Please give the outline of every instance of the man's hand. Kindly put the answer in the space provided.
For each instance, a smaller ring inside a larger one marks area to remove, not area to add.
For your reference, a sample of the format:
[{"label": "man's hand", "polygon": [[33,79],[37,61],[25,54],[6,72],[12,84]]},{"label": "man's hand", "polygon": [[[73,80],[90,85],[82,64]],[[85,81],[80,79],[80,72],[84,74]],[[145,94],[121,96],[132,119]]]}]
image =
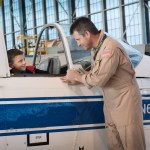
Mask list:
[{"label": "man's hand", "polygon": [[68,69],[67,72],[66,76],[60,78],[62,81],[69,84],[74,85],[81,83],[82,83],[82,77],[79,72],[76,71],[72,69]]},{"label": "man's hand", "polygon": [[81,83],[75,80],[70,80],[65,77],[67,76],[65,76],[60,78],[62,81],[62,82],[66,83],[70,85],[76,85]]},{"label": "man's hand", "polygon": [[66,78],[70,80],[74,80],[82,83],[82,75],[78,72],[77,71],[72,69],[68,69],[67,72]]}]

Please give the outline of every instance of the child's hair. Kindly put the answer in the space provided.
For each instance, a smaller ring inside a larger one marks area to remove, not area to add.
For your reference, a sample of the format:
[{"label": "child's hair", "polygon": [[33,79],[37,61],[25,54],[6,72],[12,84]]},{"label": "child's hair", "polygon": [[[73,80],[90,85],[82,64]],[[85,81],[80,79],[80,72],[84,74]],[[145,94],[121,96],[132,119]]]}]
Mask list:
[{"label": "child's hair", "polygon": [[9,66],[13,66],[12,65],[14,62],[14,58],[19,55],[23,55],[23,51],[21,51],[17,49],[11,49],[7,51],[8,61],[9,62]]}]

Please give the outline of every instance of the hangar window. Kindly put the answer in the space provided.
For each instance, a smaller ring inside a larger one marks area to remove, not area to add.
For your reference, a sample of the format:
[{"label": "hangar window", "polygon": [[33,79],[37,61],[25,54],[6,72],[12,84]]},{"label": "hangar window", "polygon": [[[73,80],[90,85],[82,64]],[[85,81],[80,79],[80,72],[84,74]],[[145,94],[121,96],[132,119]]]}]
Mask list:
[{"label": "hangar window", "polygon": [[85,0],[77,0],[79,1],[75,1],[75,11],[73,15],[75,16],[75,14],[77,18],[78,17],[86,15],[86,4]]},{"label": "hangar window", "polygon": [[26,18],[26,23],[27,35],[34,35],[33,26],[33,17],[32,12],[33,14],[32,8],[32,4],[30,0],[25,0],[25,4]]},{"label": "hangar window", "polygon": [[46,3],[46,9],[47,19],[47,23],[55,22],[55,12],[54,1],[47,0]]},{"label": "hangar window", "polygon": [[126,15],[125,19],[126,35],[127,42],[128,40],[131,45],[140,44],[142,43],[142,35],[141,37],[142,33],[141,27],[140,14],[140,10],[139,3],[135,3],[135,4],[125,6],[125,17]]},{"label": "hangar window", "polygon": [[5,20],[5,28],[7,29],[6,32],[6,39],[7,39],[6,43],[7,49],[10,49],[11,48],[13,44],[12,43],[12,34],[10,34],[11,30],[11,14],[10,16],[11,13],[9,8],[10,6],[10,2],[8,1],[4,1],[4,5],[5,9],[4,11],[5,15],[4,22]]}]

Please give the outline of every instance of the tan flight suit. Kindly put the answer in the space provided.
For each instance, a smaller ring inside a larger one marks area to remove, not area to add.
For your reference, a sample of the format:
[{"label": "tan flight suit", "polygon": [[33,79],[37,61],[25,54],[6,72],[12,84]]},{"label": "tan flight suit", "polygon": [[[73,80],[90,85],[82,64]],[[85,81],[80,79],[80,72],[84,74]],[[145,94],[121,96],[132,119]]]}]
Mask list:
[{"label": "tan flight suit", "polygon": [[[145,141],[143,126],[142,110],[141,103],[141,97],[137,83],[135,77],[135,73],[128,57],[124,51],[124,49],[118,42],[107,36],[99,50],[95,58],[95,63],[93,67],[89,73],[82,75],[82,80],[85,85],[89,87],[98,86],[102,89],[104,97],[104,111],[106,128],[107,140],[109,150],[146,150]],[[100,40],[101,40],[105,32],[101,31],[100,36]]]}]

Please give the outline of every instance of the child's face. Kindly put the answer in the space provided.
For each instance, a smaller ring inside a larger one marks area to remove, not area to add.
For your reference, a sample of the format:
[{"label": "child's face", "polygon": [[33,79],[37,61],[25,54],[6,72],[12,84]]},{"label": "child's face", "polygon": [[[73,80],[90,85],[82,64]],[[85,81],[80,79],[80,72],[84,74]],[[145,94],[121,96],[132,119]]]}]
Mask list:
[{"label": "child's face", "polygon": [[19,55],[14,58],[14,62],[11,68],[19,71],[24,71],[26,68],[26,64],[25,59],[23,55]]}]

